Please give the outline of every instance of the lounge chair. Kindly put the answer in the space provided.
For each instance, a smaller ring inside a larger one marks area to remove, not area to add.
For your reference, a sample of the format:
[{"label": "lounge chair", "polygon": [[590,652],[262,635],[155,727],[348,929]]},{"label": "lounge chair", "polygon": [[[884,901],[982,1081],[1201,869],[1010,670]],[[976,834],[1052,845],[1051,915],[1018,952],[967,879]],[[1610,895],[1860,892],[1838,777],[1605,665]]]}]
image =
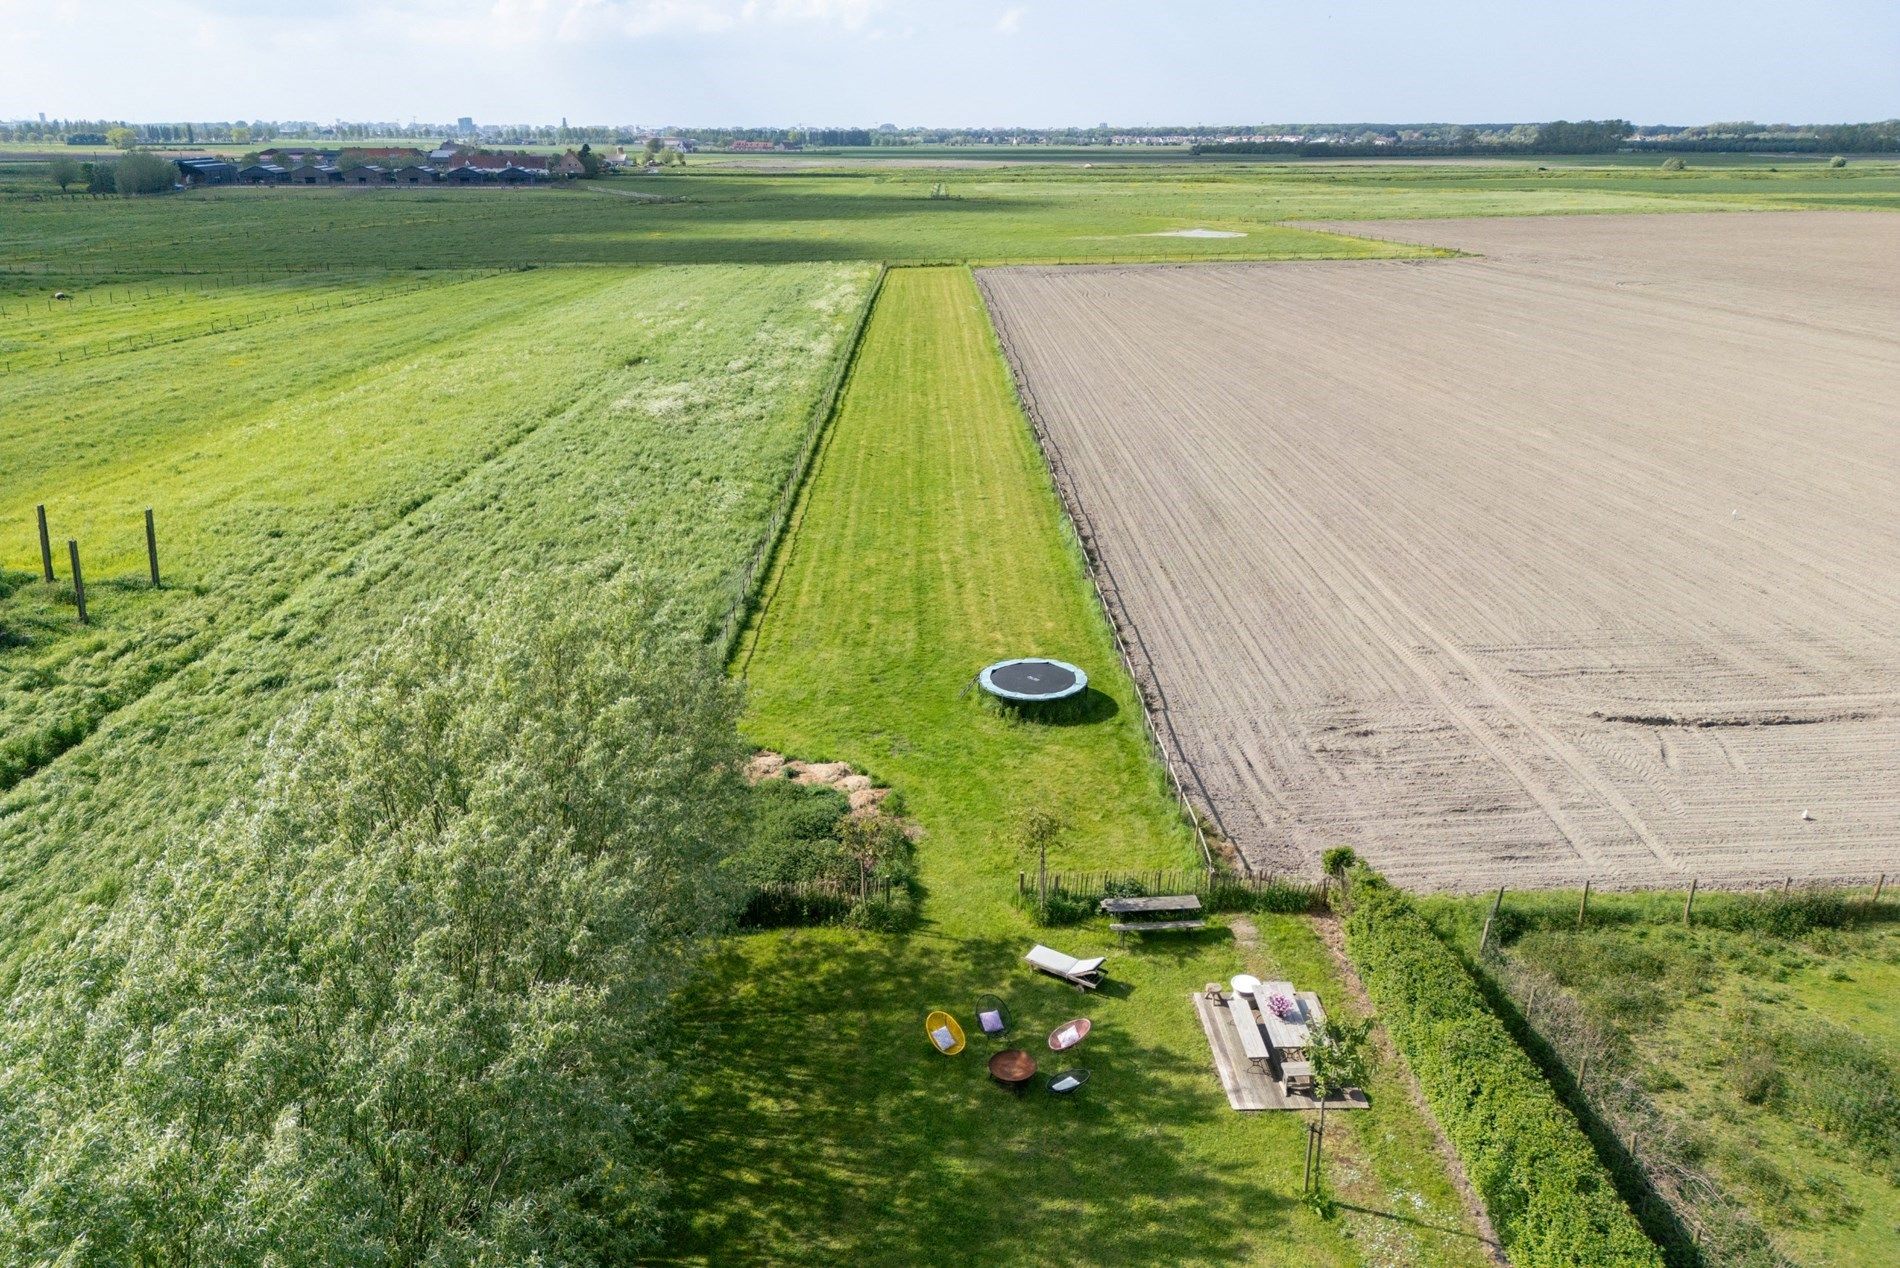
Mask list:
[{"label": "lounge chair", "polygon": [[976,1004],[976,1014],[980,1029],[985,1038],[1003,1039],[1012,1025],[1010,1015],[1001,998],[988,994],[978,997]]},{"label": "lounge chair", "polygon": [[1026,961],[1038,970],[1065,981],[1081,990],[1093,989],[1100,984],[1105,956],[1079,960],[1037,943],[1025,957]]}]

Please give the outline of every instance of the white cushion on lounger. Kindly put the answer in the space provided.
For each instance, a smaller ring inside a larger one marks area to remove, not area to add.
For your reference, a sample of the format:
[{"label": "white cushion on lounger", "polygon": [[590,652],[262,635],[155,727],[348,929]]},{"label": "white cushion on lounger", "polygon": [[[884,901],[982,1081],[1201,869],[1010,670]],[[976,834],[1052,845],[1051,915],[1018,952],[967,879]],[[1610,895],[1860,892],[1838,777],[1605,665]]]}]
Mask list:
[{"label": "white cushion on lounger", "polygon": [[1058,1092],[1065,1092],[1079,1086],[1080,1081],[1073,1076],[1064,1076],[1056,1081],[1052,1086],[1052,1090]]},{"label": "white cushion on lounger", "polygon": [[993,1010],[979,1012],[979,1019],[982,1029],[987,1033],[992,1033],[1000,1031],[1004,1028],[1000,1012]]},{"label": "white cushion on lounger", "polygon": [[955,1046],[955,1039],[948,1027],[940,1027],[932,1031],[932,1037],[941,1050],[947,1051]]},{"label": "white cushion on lounger", "polygon": [[1076,971],[1077,963],[1073,958],[1041,944],[1036,944],[1025,958],[1034,965],[1045,970],[1065,975]]}]

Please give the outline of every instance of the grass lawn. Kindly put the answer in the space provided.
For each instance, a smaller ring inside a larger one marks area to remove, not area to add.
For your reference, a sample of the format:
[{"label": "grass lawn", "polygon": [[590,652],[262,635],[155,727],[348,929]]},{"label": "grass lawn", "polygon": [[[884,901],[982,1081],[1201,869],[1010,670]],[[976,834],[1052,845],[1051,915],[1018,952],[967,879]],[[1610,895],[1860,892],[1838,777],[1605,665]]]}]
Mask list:
[{"label": "grass lawn", "polygon": [[[692,1008],[704,1068],[679,1134],[686,1224],[674,1250],[682,1261],[912,1262],[961,1254],[1011,1262],[1482,1263],[1485,1258],[1418,1115],[1388,1072],[1372,1083],[1373,1112],[1332,1117],[1330,1169],[1342,1210],[1325,1220],[1298,1200],[1304,1121],[1300,1114],[1238,1114],[1227,1108],[1187,992],[1245,969],[1314,984],[1335,1008],[1344,996],[1313,926],[1299,917],[1260,917],[1244,943],[1226,923],[1204,935],[1141,949],[1117,948],[1102,924],[1039,932],[1014,904],[1013,822],[1028,805],[1051,805],[1073,828],[1053,866],[1161,867],[1192,864],[1195,849],[1143,748],[1136,699],[1115,658],[967,269],[893,271],[762,612],[734,661],[750,685],[749,733],[760,743],[803,756],[849,760],[896,787],[924,831],[918,857],[927,892],[923,927],[905,936],[802,929],[734,937]],[[923,1034],[923,1014],[940,1005],[970,1021],[975,995],[1002,994],[1046,1073],[1063,1066],[1042,1040],[1060,1021],[1086,1012],[1097,1028],[1074,1056],[1094,1077],[1079,1096],[1012,1098],[986,1081],[982,1040],[954,1059],[937,1055]],[[1070,726],[1017,723],[962,690],[983,662],[1023,650],[1054,654],[1086,665],[1099,694]],[[1029,972],[1019,957],[1038,938],[1077,954],[1108,952],[1110,985],[1090,998]]]},{"label": "grass lawn", "polygon": [[[1586,1018],[1610,1036],[1618,1074],[1635,1080],[1688,1147],[1690,1159],[1754,1216],[1780,1250],[1801,1265],[1862,1266],[1891,1263],[1900,1224],[1900,1129],[1900,929],[1887,902],[1883,919],[1791,937],[1714,926],[1729,895],[1698,896],[1696,927],[1682,926],[1682,894],[1592,895],[1588,928],[1574,930],[1577,894],[1514,894],[1505,901],[1514,932],[1505,956],[1567,993]],[[1422,898],[1440,931],[1468,952],[1474,947],[1489,899]]]}]

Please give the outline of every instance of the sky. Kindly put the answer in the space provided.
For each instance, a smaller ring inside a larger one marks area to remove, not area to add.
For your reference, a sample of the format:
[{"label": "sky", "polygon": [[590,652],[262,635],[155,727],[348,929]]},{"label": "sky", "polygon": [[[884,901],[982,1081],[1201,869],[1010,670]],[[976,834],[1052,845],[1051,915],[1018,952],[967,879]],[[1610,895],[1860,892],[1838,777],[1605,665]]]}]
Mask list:
[{"label": "sky", "polygon": [[121,118],[137,121],[276,119],[513,123],[835,126],[1015,126],[1347,122],[1508,122],[1618,116],[1640,123],[1865,121],[1900,116],[1900,4],[1893,0],[1567,0],[1177,0],[1016,3],[994,0],[71,0],[0,0],[0,117]]}]

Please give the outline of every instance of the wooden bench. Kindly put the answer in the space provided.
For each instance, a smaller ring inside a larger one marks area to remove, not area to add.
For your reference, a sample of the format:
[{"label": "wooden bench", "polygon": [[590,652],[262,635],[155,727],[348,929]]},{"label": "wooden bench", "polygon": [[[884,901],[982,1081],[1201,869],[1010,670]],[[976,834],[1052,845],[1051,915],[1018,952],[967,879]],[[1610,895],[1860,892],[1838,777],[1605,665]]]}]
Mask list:
[{"label": "wooden bench", "polygon": [[1192,930],[1207,928],[1207,922],[1203,920],[1184,920],[1178,921],[1111,923],[1110,930],[1116,933],[1142,933],[1159,931]]},{"label": "wooden bench", "polygon": [[1255,1019],[1253,1008],[1244,995],[1236,993],[1229,1000],[1228,1007],[1246,1057],[1261,1069],[1270,1071],[1271,1051]]}]

